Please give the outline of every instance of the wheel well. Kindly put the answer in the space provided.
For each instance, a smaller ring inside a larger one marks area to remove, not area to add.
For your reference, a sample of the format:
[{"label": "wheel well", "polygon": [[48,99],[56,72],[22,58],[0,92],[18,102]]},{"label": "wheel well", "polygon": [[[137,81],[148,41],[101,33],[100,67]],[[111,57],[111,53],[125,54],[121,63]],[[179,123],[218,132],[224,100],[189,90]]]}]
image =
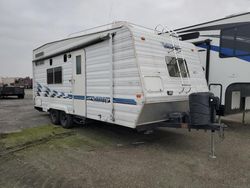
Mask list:
[{"label": "wheel well", "polygon": [[69,114],[69,112],[67,108],[68,107],[65,107],[60,105],[56,106],[58,105],[52,105],[50,106],[49,104],[48,108],[49,107],[47,110],[47,112],[50,112],[52,110],[56,110],[66,112],[64,113]]}]

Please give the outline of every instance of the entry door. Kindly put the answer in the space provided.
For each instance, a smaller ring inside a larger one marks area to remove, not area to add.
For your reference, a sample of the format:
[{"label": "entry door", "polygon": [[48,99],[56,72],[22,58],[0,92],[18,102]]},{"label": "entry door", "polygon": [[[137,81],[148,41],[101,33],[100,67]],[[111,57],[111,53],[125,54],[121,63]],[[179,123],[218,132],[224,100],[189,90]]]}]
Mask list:
[{"label": "entry door", "polygon": [[86,93],[85,92],[85,52],[84,50],[81,50],[77,51],[72,54],[73,56],[73,98],[74,114],[81,116],[86,116],[85,111],[86,113],[86,108],[85,97]]}]

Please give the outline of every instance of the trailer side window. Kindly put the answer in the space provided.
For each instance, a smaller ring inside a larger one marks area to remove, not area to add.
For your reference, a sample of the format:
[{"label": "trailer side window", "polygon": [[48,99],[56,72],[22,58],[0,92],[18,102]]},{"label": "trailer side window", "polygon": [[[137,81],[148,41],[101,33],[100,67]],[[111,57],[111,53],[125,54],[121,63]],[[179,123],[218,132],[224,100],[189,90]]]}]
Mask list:
[{"label": "trailer side window", "polygon": [[62,83],[62,67],[57,67],[55,68],[54,69],[54,82],[55,84],[59,84]]},{"label": "trailer side window", "polygon": [[236,57],[241,56],[250,55],[250,31],[249,33],[250,28],[250,24],[246,24],[248,25],[243,25],[227,29],[225,29],[221,30],[220,49],[220,56],[221,58],[230,57]]},{"label": "trailer side window", "polygon": [[79,56],[76,56],[76,73],[77,75],[81,74],[81,55],[77,55]]},{"label": "trailer side window", "polygon": [[[180,73],[181,73],[181,76],[185,78],[188,77],[189,77],[189,71],[187,65],[186,60],[181,58],[178,58],[178,62],[177,59],[174,57],[172,57],[166,56],[165,59],[167,66],[167,67],[170,77],[180,77]],[[178,69],[178,65],[179,63],[179,67]],[[180,71],[179,70],[180,67]]]},{"label": "trailer side window", "polygon": [[231,29],[226,29],[221,31],[221,36],[220,53],[221,57],[229,57],[234,56],[234,42],[235,38],[234,40],[235,34],[235,28],[229,28]]},{"label": "trailer side window", "polygon": [[235,54],[236,56],[245,55],[249,55],[250,53],[250,24],[242,26],[237,29],[237,34],[235,39],[236,41],[235,48],[236,46]]},{"label": "trailer side window", "polygon": [[47,84],[61,84],[62,82],[62,67],[57,67],[53,68],[47,69]]},{"label": "trailer side window", "polygon": [[49,69],[47,69],[47,84],[53,84],[53,68]]}]

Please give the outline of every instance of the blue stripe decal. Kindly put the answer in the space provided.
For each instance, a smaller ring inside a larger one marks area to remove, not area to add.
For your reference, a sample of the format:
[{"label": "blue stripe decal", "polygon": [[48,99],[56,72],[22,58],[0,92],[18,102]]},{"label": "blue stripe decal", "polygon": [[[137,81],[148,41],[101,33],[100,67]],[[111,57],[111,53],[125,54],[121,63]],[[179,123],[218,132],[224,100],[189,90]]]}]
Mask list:
[{"label": "blue stripe decal", "polygon": [[117,98],[113,98],[113,102],[116,103],[125,104],[136,105],[136,101],[132,99]]},{"label": "blue stripe decal", "polygon": [[76,99],[81,100],[85,100],[85,96],[77,95],[73,95],[73,98]]},{"label": "blue stripe decal", "polygon": [[[222,48],[221,51],[223,54],[232,54],[232,49],[226,48]],[[250,56],[239,56],[234,58],[238,58],[248,62],[250,62]],[[211,50],[219,53],[220,51],[220,47],[218,46],[211,45]],[[203,44],[197,46],[203,48],[207,49],[208,47],[207,45]],[[247,52],[236,51],[237,54],[243,54]]]}]

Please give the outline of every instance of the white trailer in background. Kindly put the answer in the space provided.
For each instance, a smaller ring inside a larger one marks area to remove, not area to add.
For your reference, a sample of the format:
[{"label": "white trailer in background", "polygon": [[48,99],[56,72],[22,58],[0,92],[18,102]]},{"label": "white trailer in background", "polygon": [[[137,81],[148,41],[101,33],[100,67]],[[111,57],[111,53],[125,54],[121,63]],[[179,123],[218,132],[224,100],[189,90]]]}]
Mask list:
[{"label": "white trailer in background", "polygon": [[[213,117],[214,102],[213,97],[208,94],[208,88],[199,58],[198,53],[193,44],[179,41],[176,36],[164,36],[154,31],[125,22],[118,22],[98,31],[46,44],[33,51],[34,104],[36,109],[50,113],[52,122],[67,128],[71,126],[73,121],[87,118],[124,126],[141,130],[158,126],[183,127],[191,128],[194,124],[196,128],[218,130],[219,126],[214,124]],[[192,100],[198,97],[205,99],[199,106],[199,101],[191,101],[197,102],[199,110],[194,111],[190,110],[198,107],[191,103],[189,111],[189,96],[193,95]],[[189,120],[188,111],[194,115]]]},{"label": "white trailer in background", "polygon": [[199,56],[205,72],[207,81],[211,92],[212,92],[221,99],[221,114],[229,114],[241,112],[250,109],[250,12],[231,16],[220,19],[200,24],[186,27],[175,30],[184,41],[191,42],[198,47]]}]

